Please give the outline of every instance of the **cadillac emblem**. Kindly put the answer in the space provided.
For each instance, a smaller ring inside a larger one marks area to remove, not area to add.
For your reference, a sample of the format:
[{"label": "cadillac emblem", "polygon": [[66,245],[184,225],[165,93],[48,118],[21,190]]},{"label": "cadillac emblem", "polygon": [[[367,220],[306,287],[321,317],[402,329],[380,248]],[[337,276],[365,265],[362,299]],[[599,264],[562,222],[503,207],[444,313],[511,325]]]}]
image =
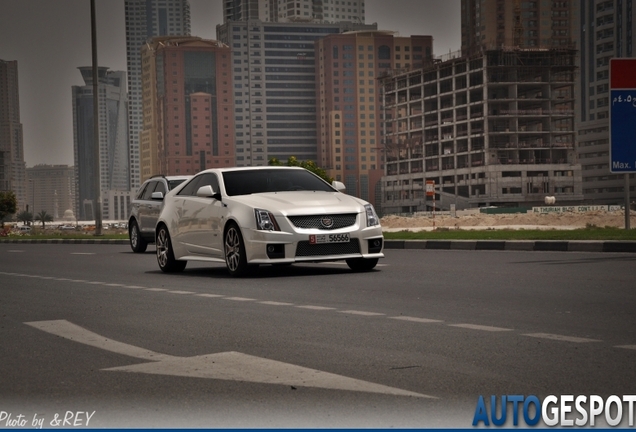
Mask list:
[{"label": "cadillac emblem", "polygon": [[328,229],[332,227],[334,223],[333,219],[331,217],[327,216],[324,217],[320,219],[320,223],[322,227]]}]

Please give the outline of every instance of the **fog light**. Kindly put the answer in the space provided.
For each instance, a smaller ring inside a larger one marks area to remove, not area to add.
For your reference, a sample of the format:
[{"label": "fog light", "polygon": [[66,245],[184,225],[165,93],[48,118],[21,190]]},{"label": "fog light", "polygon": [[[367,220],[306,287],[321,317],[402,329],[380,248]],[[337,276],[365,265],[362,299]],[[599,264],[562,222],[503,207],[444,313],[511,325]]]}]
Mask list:
[{"label": "fog light", "polygon": [[283,244],[267,244],[266,247],[266,251],[268,258],[273,259],[278,259],[285,258],[285,245]]},{"label": "fog light", "polygon": [[383,242],[383,238],[375,238],[377,239],[372,239],[368,240],[368,252],[371,253],[380,253],[382,249]]}]

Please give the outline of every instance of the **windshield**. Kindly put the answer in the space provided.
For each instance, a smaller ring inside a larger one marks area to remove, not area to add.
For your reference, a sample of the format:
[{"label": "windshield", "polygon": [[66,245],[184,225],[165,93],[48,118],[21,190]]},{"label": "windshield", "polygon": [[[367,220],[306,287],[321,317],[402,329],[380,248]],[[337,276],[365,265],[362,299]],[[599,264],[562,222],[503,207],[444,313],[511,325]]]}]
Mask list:
[{"label": "windshield", "polygon": [[306,170],[284,169],[260,169],[258,170],[245,170],[224,172],[223,177],[225,185],[225,189],[228,196],[243,195],[271,192],[302,191],[315,191],[336,192],[333,188],[325,182],[313,174]]}]

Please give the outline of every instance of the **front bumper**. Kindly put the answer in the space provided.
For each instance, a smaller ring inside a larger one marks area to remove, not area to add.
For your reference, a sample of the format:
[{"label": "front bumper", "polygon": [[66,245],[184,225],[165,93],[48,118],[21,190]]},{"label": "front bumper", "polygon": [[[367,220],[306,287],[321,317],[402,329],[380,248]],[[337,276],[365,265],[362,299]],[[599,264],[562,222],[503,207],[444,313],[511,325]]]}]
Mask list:
[{"label": "front bumper", "polygon": [[[355,258],[371,259],[384,257],[383,251],[384,243],[381,227],[379,225],[360,229],[358,225],[347,228],[329,231],[296,229],[288,231],[263,231],[252,229],[244,230],[243,235],[245,240],[247,260],[249,264],[278,264],[300,262],[334,261]],[[327,234],[349,234],[351,240],[347,243],[309,244],[310,235]]]}]

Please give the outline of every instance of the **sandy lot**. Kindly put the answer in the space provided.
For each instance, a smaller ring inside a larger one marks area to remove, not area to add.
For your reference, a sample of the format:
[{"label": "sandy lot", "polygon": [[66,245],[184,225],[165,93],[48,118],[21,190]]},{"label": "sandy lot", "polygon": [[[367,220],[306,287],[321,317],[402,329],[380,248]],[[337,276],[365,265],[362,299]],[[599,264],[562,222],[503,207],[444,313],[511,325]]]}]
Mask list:
[{"label": "sandy lot", "polygon": [[[458,213],[458,217],[453,218],[447,215],[424,216],[408,217],[391,215],[383,217],[381,221],[382,227],[387,231],[397,231],[407,229],[433,229],[433,227],[446,227],[464,229],[510,228],[515,229],[569,229],[584,228],[591,225],[599,227],[614,227],[625,228],[625,217],[622,211],[612,212],[594,211],[582,213],[557,213],[541,214],[537,213],[517,214],[502,214],[492,215],[479,213],[463,214]],[[632,210],[630,214],[630,228],[636,228],[636,211]]]}]

